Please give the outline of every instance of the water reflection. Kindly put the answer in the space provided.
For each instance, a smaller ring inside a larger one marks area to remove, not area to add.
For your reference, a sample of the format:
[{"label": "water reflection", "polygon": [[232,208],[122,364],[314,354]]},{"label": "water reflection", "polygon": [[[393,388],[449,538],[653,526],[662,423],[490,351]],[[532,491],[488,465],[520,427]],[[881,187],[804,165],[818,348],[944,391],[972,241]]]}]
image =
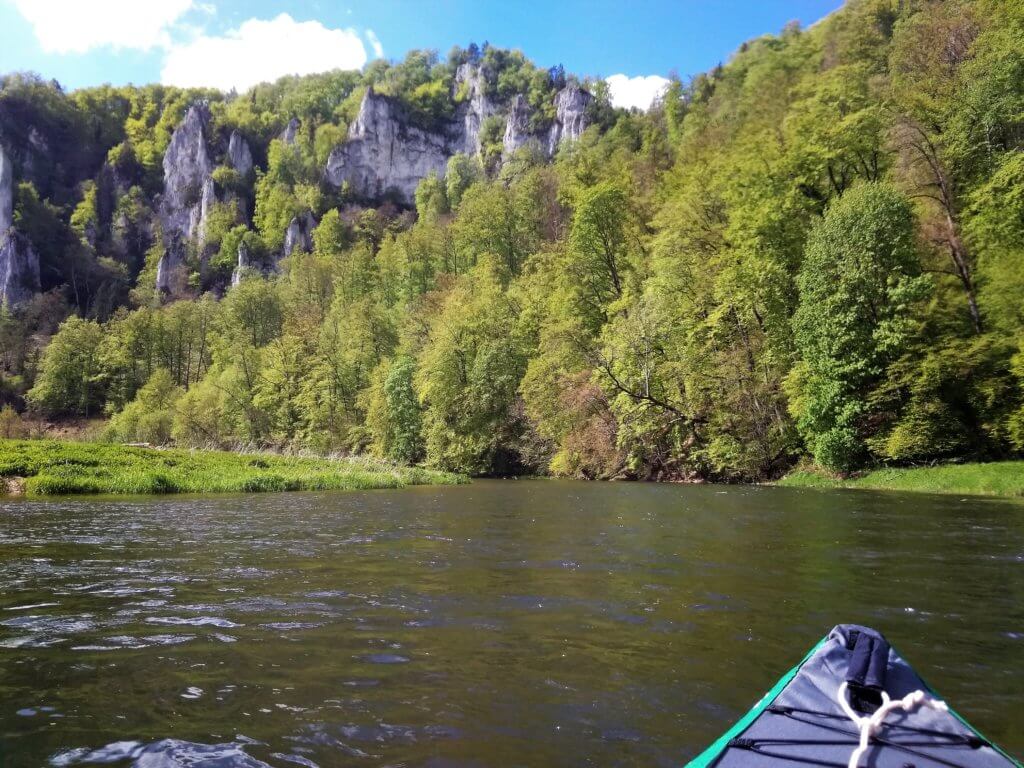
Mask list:
[{"label": "water reflection", "polygon": [[679,765],[714,738],[835,622],[856,621],[880,627],[938,689],[984,733],[1019,754],[1024,748],[1024,508],[1012,502],[866,493],[537,481],[477,483],[468,487],[343,494],[0,503],[0,763],[6,768],[52,765],[178,766],[403,765],[446,766]]}]

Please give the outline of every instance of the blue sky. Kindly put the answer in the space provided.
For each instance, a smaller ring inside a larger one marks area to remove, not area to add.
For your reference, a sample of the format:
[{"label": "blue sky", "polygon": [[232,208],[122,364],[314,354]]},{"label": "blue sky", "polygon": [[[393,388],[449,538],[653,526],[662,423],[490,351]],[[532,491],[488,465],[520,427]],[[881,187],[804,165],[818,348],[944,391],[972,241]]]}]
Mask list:
[{"label": "blue sky", "polygon": [[113,84],[158,82],[243,88],[255,81],[289,73],[358,66],[379,55],[399,59],[409,48],[433,48],[445,53],[452,45],[488,41],[498,46],[518,48],[539,65],[562,64],[573,73],[606,77],[616,75],[620,100],[644,100],[672,70],[685,77],[706,70],[727,59],[744,39],[778,31],[791,19],[809,25],[841,5],[841,0],[559,0],[552,2],[516,0],[290,0],[0,0],[0,71],[33,70],[73,88],[109,82]]}]

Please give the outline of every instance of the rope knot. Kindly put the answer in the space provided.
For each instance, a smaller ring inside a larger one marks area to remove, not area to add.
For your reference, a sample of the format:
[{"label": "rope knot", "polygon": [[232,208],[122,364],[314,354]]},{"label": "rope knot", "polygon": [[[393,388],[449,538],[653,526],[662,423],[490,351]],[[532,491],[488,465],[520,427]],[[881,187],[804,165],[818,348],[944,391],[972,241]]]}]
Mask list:
[{"label": "rope knot", "polygon": [[881,728],[887,715],[891,712],[900,709],[909,712],[921,706],[944,712],[949,710],[945,702],[930,697],[919,689],[907,694],[901,699],[893,701],[885,691],[881,692],[882,704],[871,716],[859,716],[849,704],[847,695],[848,683],[843,681],[838,690],[838,701],[843,711],[858,728],[860,735],[859,744],[850,757],[848,768],[858,768],[859,760],[868,749],[870,740]]}]

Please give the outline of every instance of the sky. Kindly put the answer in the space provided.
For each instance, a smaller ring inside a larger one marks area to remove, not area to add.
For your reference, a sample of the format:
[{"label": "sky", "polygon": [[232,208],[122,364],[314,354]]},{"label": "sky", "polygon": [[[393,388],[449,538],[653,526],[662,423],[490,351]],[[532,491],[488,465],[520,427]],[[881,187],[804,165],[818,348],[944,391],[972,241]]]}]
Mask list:
[{"label": "sky", "polygon": [[29,70],[57,80],[67,89],[110,83],[115,85],[155,83],[243,90],[259,81],[338,68],[358,68],[374,58],[400,59],[412,48],[434,48],[443,55],[453,46],[475,42],[520,49],[539,66],[563,65],[570,73],[608,78],[615,105],[647,108],[674,72],[685,79],[727,60],[744,40],[779,31],[792,19],[808,26],[842,5],[841,0],[420,0],[0,0],[0,72]]}]

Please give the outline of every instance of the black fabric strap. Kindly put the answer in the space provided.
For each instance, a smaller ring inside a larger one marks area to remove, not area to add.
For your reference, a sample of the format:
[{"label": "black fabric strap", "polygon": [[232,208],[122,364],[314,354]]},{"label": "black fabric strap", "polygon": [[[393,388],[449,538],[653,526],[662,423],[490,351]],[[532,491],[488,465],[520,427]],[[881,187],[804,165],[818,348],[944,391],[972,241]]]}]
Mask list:
[{"label": "black fabric strap", "polygon": [[853,686],[875,690],[883,690],[885,685],[890,645],[883,639],[860,631],[857,635],[854,644],[846,678],[847,683]]}]

